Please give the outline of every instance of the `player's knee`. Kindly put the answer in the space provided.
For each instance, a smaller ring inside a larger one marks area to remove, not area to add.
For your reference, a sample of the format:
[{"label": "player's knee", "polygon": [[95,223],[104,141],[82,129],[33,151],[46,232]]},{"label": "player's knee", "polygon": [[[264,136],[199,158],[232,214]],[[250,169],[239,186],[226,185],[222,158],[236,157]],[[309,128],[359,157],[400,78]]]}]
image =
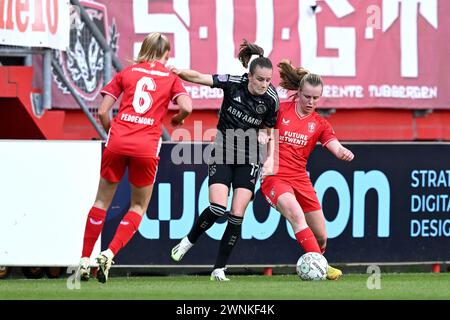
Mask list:
[{"label": "player's knee", "polygon": [[291,213],[286,215],[286,218],[291,224],[293,226],[301,225],[301,219],[298,218],[295,214]]},{"label": "player's knee", "polygon": [[231,210],[229,213],[230,215],[238,217],[243,218],[245,213],[245,210]]},{"label": "player's knee", "polygon": [[287,210],[285,216],[286,218],[290,223],[293,228],[293,230],[304,229],[306,226],[306,221],[304,215],[299,213],[292,210]]}]

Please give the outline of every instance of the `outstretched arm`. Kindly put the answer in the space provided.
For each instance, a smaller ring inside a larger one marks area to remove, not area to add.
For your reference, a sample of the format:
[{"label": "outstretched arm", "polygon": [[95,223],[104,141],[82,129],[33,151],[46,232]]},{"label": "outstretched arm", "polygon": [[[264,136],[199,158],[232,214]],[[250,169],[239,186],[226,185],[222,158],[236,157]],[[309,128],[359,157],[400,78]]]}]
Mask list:
[{"label": "outstretched arm", "polygon": [[342,146],[340,142],[337,140],[333,140],[326,144],[326,148],[337,158],[344,161],[352,161],[354,157],[354,154],[348,149]]},{"label": "outstretched arm", "polygon": [[172,66],[168,66],[169,70],[170,70],[177,75],[183,80],[199,84],[207,85],[208,86],[212,86],[213,84],[213,79],[212,75],[208,74],[203,74],[197,71],[188,69],[180,70]]}]

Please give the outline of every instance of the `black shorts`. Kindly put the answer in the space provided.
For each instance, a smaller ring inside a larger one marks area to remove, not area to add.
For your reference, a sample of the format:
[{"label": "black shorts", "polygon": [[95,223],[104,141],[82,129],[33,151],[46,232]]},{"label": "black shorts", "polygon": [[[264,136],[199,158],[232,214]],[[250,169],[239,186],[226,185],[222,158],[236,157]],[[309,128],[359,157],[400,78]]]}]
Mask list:
[{"label": "black shorts", "polygon": [[255,186],[259,178],[261,164],[219,164],[213,163],[208,165],[209,182],[208,184],[209,186],[216,183],[224,184],[229,188],[233,187],[233,189],[240,188],[244,188],[249,190],[254,194]]}]

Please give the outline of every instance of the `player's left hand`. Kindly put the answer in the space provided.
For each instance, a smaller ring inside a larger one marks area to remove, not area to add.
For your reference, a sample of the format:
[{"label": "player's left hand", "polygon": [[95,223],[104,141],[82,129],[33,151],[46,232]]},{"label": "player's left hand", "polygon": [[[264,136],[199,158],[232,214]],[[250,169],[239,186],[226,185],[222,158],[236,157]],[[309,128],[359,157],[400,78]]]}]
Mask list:
[{"label": "player's left hand", "polygon": [[344,147],[342,147],[340,159],[344,161],[352,161],[354,159],[354,155],[351,151]]},{"label": "player's left hand", "polygon": [[262,129],[258,131],[258,142],[263,145],[267,144],[269,142],[270,138],[270,136],[268,135],[266,130]]}]

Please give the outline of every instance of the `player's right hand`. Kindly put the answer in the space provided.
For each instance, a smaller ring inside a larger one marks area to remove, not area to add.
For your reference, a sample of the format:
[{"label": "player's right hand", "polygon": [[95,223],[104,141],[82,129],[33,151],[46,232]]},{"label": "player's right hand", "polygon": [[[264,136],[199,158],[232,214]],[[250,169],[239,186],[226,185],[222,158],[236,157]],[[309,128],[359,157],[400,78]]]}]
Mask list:
[{"label": "player's right hand", "polygon": [[177,75],[180,73],[180,70],[175,67],[176,66],[168,65],[167,68],[172,72]]},{"label": "player's right hand", "polygon": [[272,157],[268,157],[264,163],[263,166],[261,173],[261,179],[263,179],[268,176],[273,175],[274,175],[274,160]]}]

